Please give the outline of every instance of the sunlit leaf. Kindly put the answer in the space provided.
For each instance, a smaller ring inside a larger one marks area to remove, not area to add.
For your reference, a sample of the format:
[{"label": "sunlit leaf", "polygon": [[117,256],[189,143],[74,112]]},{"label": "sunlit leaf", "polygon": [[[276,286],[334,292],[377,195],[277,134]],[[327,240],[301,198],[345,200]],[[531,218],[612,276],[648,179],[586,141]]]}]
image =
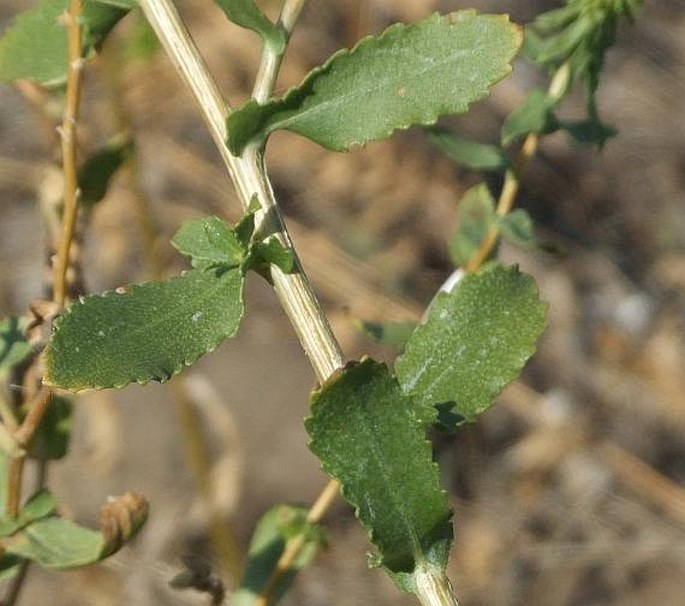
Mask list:
[{"label": "sunlit leaf", "polygon": [[49,516],[55,509],[57,502],[54,496],[46,490],[42,490],[32,496],[21,509],[15,518],[4,518],[0,520],[0,536],[7,536],[12,534],[25,527],[35,521]]},{"label": "sunlit leaf", "polygon": [[345,150],[352,146],[389,137],[394,131],[416,125],[431,125],[442,115],[464,113],[471,103],[486,96],[491,86],[510,73],[510,64],[521,43],[521,30],[509,22],[506,16],[479,15],[474,11],[463,11],[442,15],[436,14],[414,25],[395,24],[378,37],[365,38],[352,51],[344,50],[336,53],[322,66],[312,71],[299,87],[292,89],[281,99],[271,101],[264,105],[251,101],[228,116],[228,146],[238,156],[250,141],[263,141],[273,130],[284,129],[299,133],[330,149]]},{"label": "sunlit leaf", "polygon": [[451,293],[440,292],[431,305],[427,321],[414,332],[403,355],[396,361],[395,368],[402,389],[427,410],[442,404],[453,403],[452,412],[470,421],[489,408],[495,398],[509,382],[518,376],[527,361],[535,351],[537,342],[545,326],[546,305],[540,301],[537,286],[531,277],[519,272],[517,267],[505,268],[495,265],[474,274],[467,275]]},{"label": "sunlit leaf", "polygon": [[246,248],[239,240],[231,228],[223,221],[217,217],[213,216],[184,222],[171,241],[172,245],[183,254],[192,257],[195,263],[225,264],[231,268],[241,264],[246,254]]}]

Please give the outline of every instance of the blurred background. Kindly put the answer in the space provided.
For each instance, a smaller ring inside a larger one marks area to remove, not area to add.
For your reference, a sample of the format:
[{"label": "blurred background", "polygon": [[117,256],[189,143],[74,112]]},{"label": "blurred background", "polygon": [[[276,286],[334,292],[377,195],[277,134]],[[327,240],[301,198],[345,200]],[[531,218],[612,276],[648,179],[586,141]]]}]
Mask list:
[{"label": "blurred background", "polygon": [[[455,543],[449,573],[464,606],[685,604],[685,25],[683,0],[651,0],[632,27],[623,26],[607,60],[597,97],[601,116],[620,132],[601,152],[575,145],[562,133],[546,137],[525,178],[518,205],[532,213],[539,238],[563,252],[555,254],[502,247],[501,257],[533,274],[550,306],[548,331],[524,375],[476,425],[465,427],[455,437],[435,436],[435,451],[455,513]],[[252,275],[247,294],[247,316],[239,334],[186,373],[183,382],[80,395],[70,456],[50,468],[50,484],[68,514],[94,527],[107,496],[135,489],[151,500],[150,521],[132,545],[97,567],[62,574],[31,569],[22,604],[84,605],[208,604],[207,596],[168,587],[186,555],[208,562],[230,587],[231,552],[244,553],[256,520],[281,501],[310,504],[327,482],[307,448],[302,422],[315,378],[268,284]],[[391,361],[397,352],[370,343],[354,329],[355,320],[415,320],[453,268],[446,246],[457,225],[458,199],[480,176],[457,167],[433,147],[422,132],[414,130],[345,154],[333,154],[291,134],[276,134],[268,144],[267,163],[297,249],[349,358],[368,353]],[[241,216],[238,200],[194,104],[139,16],[130,15],[87,68],[80,135],[83,158],[125,128],[131,131],[138,152],[91,215],[83,252],[86,286],[94,292],[181,271],[186,263],[167,243],[183,220],[212,213],[233,220]],[[39,206],[60,197],[54,129],[55,103],[35,90],[1,87],[0,92],[0,314],[21,314],[45,289],[45,231]],[[336,49],[396,22],[468,7],[509,14],[523,24],[558,1],[311,0],[288,50],[278,87],[281,93]],[[399,595],[383,572],[366,570],[367,539],[348,506],[339,500],[325,519],[330,544],[299,578],[283,604],[312,606],[415,605],[413,597]],[[258,37],[229,23],[210,0],[178,3],[217,80],[234,106],[247,100],[259,58]],[[442,122],[462,134],[496,144],[503,119],[534,85],[546,87],[548,76],[519,61],[513,75],[467,115]],[[31,2],[1,0],[0,29]],[[578,95],[564,105],[565,118],[583,117],[583,99]],[[191,440],[199,432],[208,443],[206,462]],[[269,15],[278,15],[278,1],[259,2]]]}]

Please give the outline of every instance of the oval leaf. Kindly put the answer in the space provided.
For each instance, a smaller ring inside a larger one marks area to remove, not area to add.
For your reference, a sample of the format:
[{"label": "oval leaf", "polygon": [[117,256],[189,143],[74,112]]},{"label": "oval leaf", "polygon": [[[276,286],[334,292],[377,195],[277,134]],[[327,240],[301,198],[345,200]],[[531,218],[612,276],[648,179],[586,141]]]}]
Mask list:
[{"label": "oval leaf", "polygon": [[384,364],[367,359],[341,371],[323,385],[312,397],[312,416],[304,422],[311,439],[310,448],[319,458],[325,471],[342,483],[343,496],[356,508],[360,522],[370,530],[370,538],[379,551],[378,563],[388,569],[397,583],[405,590],[413,590],[413,576],[419,569],[432,568],[441,574],[446,564],[452,540],[451,516],[446,495],[440,488],[437,468],[432,460],[431,447],[425,436],[424,429],[416,416],[411,398],[406,396]]},{"label": "oval leaf", "polygon": [[225,339],[235,334],[243,314],[243,275],[239,268],[231,269],[219,268],[215,270],[193,270],[164,282],[128,286],[121,291],[87,297],[73,304],[64,316],[55,321],[55,331],[46,350],[46,383],[74,391],[89,388],[121,387],[132,382],[144,383],[151,380],[165,381],[201,356],[213,350]]},{"label": "oval leaf", "polygon": [[104,542],[103,538],[100,533],[81,526],[70,521],[56,517],[49,517],[34,522],[4,542],[7,552],[29,559],[46,568],[59,569],[67,569],[89,565],[100,560]]},{"label": "oval leaf", "polygon": [[401,387],[427,409],[446,403],[454,403],[453,412],[468,420],[472,420],[490,406],[495,398],[509,382],[518,376],[526,362],[534,353],[537,341],[545,326],[546,305],[540,301],[537,286],[531,277],[519,272],[518,267],[506,268],[496,266],[466,276],[450,294],[441,292],[432,303],[427,322],[414,332],[403,355],[396,362],[395,368]]},{"label": "oval leaf", "polygon": [[431,142],[447,156],[460,166],[476,171],[495,171],[507,168],[509,162],[501,149],[493,145],[482,143],[456,135],[448,130],[435,127],[427,130]]},{"label": "oval leaf", "polygon": [[240,265],[244,259],[246,252],[245,247],[227,224],[216,216],[212,216],[199,219],[185,221],[170,243],[180,252],[191,257],[194,264],[208,263],[213,264],[225,264],[232,267]]},{"label": "oval leaf", "polygon": [[299,87],[292,89],[282,98],[260,106],[253,100],[228,116],[228,146],[238,156],[251,140],[264,140],[273,130],[284,129],[301,134],[330,149],[345,150],[354,145],[389,137],[394,131],[416,125],[431,125],[442,115],[464,113],[471,103],[484,97],[492,85],[510,73],[510,63],[521,45],[521,31],[504,16],[479,15],[474,11],[462,11],[443,15],[436,14],[414,25],[395,24],[378,37],[365,38],[352,51],[344,50],[336,53],[322,66],[312,71]]}]

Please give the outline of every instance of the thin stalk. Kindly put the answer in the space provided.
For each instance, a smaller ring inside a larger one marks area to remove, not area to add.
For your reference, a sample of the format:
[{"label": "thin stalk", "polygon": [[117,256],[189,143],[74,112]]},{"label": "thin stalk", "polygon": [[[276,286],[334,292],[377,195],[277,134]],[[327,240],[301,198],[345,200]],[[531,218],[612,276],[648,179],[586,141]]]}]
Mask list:
[{"label": "thin stalk", "polygon": [[[264,44],[258,73],[252,95],[253,99],[261,103],[266,102],[272,94],[284,55],[285,49],[281,52],[277,52],[268,44]],[[288,41],[307,0],[285,0],[277,24],[284,32]]]},{"label": "thin stalk", "polygon": [[76,152],[76,131],[82,84],[82,30],[80,24],[82,9],[82,0],[71,0],[67,15],[68,33],[68,63],[66,103],[60,132],[62,145],[64,180],[64,211],[62,221],[62,233],[58,250],[53,283],[53,300],[63,307],[66,299],[66,277],[69,264],[69,255],[77,217],[79,197],[77,175]]},{"label": "thin stalk", "polygon": [[[503,185],[495,213],[501,217],[507,215],[512,209],[519,191],[522,179],[529,162],[536,154],[539,142],[539,135],[531,132],[525,139],[518,156],[515,167],[506,171]],[[499,238],[499,227],[493,226],[489,230],[478,250],[469,261],[464,269],[468,272],[472,272],[478,270],[492,252]],[[569,64],[565,63],[556,71],[548,89],[548,96],[556,102],[560,100],[566,92],[570,81],[571,72]]]},{"label": "thin stalk", "polygon": [[9,460],[8,471],[6,511],[6,515],[11,519],[16,518],[19,512],[21,497],[21,489],[24,461],[24,455],[18,457],[14,457]]}]

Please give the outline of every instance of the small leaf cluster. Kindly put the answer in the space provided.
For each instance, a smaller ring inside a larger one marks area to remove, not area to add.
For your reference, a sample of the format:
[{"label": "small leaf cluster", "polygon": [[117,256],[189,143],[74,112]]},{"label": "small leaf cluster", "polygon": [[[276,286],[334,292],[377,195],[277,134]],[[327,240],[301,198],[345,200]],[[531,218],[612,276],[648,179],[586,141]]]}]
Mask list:
[{"label": "small leaf cluster", "polygon": [[45,383],[73,391],[94,388],[122,387],[132,382],[165,381],[216,348],[220,343],[236,334],[244,314],[243,291],[247,269],[266,273],[273,263],[288,273],[294,266],[293,255],[273,237],[263,241],[254,238],[254,212],[249,212],[234,229],[215,216],[188,221],[179,230],[171,242],[180,252],[190,257],[194,268],[166,281],[130,285],[104,294],[87,296],[72,304],[64,315],[55,321],[54,332],[46,349]]}]

